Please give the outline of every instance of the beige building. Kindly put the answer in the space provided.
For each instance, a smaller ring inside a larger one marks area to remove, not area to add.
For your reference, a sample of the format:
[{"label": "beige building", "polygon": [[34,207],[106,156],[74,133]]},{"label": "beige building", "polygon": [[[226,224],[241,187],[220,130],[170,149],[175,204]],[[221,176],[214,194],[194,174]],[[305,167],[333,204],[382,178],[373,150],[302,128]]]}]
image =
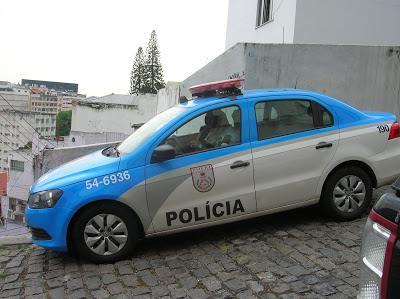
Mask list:
[{"label": "beige building", "polygon": [[58,110],[58,97],[56,92],[49,91],[47,90],[32,88],[32,93],[30,99],[30,111],[35,112],[48,113],[53,114],[57,114]]}]

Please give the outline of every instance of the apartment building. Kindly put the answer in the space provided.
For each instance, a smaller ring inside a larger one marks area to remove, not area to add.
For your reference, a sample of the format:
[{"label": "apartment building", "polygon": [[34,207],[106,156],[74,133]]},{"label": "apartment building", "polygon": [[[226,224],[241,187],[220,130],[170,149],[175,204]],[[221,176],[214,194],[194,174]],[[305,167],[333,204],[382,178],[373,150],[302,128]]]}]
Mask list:
[{"label": "apartment building", "polygon": [[44,137],[53,138],[56,133],[56,115],[51,113],[43,113],[24,111],[0,110],[0,170],[5,170],[9,168],[10,159],[9,158],[10,153],[18,149],[25,149],[29,148],[31,150],[33,141],[34,142],[44,143],[39,140],[39,134]]}]

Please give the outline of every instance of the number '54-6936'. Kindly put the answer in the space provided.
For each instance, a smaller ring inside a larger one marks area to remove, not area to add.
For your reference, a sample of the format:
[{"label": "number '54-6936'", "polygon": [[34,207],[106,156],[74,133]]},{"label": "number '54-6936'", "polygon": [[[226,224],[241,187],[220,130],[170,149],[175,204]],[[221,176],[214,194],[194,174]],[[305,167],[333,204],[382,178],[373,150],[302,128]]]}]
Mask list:
[{"label": "number '54-6936'", "polygon": [[114,184],[122,182],[130,179],[130,176],[129,171],[123,171],[125,172],[120,172],[113,174],[105,176],[102,178],[95,178],[91,180],[87,180],[85,183],[86,185],[86,189],[90,190],[88,189],[96,188],[102,185],[107,186],[111,184]]}]

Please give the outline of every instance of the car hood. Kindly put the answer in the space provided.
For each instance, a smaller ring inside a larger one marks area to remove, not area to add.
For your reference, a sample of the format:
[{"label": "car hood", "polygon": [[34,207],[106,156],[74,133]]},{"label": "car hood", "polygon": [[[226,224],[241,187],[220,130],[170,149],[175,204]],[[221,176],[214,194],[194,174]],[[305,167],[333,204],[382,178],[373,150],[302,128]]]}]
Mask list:
[{"label": "car hood", "polygon": [[118,169],[120,158],[118,157],[108,157],[103,155],[101,150],[66,163],[50,171],[39,178],[31,188],[31,193],[57,188],[62,189],[62,187],[96,177],[102,176],[111,173],[116,172]]}]

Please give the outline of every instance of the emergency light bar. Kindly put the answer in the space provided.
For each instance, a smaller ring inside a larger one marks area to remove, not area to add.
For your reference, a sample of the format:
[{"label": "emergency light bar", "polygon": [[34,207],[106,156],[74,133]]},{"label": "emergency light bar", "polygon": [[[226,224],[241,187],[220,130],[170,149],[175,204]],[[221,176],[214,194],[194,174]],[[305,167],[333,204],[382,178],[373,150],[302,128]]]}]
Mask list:
[{"label": "emergency light bar", "polygon": [[232,95],[238,95],[242,93],[240,89],[243,85],[244,79],[232,79],[230,80],[218,81],[214,82],[206,83],[190,87],[189,89],[193,96],[201,97],[210,96],[214,96],[218,94],[227,96]]}]

